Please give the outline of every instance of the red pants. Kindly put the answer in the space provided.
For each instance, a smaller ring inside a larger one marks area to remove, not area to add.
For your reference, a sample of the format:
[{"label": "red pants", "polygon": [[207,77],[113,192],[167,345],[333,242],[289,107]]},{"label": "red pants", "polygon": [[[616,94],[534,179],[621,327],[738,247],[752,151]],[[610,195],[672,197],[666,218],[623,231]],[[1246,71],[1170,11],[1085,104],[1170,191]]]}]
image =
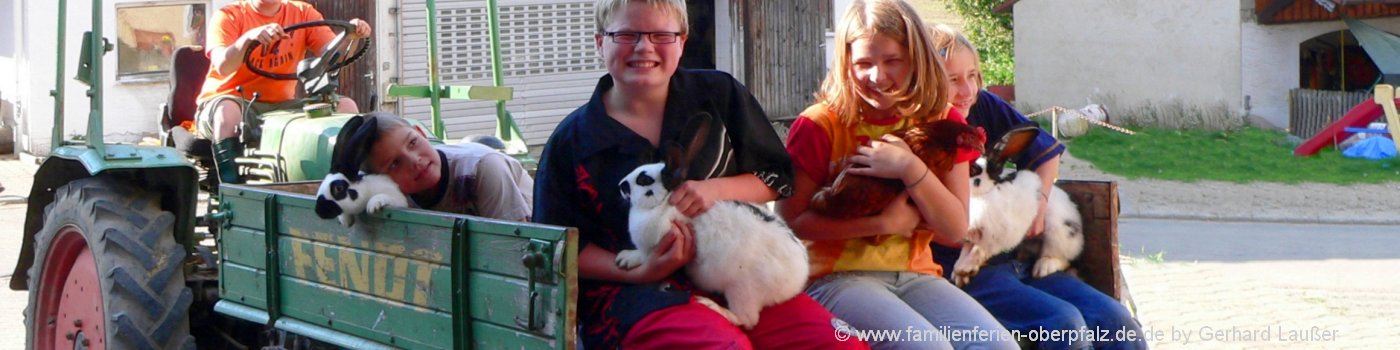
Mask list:
[{"label": "red pants", "polygon": [[622,348],[629,349],[870,349],[867,345],[852,337],[845,341],[838,341],[836,335],[835,317],[827,310],[804,293],[788,301],[761,310],[759,323],[753,330],[745,331],[732,324],[719,314],[705,306],[694,301],[652,312],[635,324],[623,338]]}]

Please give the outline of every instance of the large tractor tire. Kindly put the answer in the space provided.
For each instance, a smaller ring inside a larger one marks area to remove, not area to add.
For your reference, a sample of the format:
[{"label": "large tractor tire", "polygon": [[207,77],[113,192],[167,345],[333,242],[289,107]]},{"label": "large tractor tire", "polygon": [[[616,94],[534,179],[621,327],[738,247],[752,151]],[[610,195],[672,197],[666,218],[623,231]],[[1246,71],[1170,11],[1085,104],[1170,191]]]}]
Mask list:
[{"label": "large tractor tire", "polygon": [[36,238],[36,257],[29,271],[29,298],[26,313],[27,341],[30,349],[195,349],[195,342],[189,331],[189,311],[193,295],[185,285],[183,265],[188,253],[171,235],[175,215],[161,209],[159,195],[104,177],[94,177],[74,181],[58,189],[54,201],[46,208],[44,226]]}]

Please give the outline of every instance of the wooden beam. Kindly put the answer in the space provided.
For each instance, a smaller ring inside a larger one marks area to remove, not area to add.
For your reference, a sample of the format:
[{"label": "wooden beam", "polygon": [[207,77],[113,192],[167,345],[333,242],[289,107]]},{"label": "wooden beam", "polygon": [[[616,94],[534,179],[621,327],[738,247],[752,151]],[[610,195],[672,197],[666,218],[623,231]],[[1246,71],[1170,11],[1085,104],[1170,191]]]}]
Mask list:
[{"label": "wooden beam", "polygon": [[1277,22],[1276,16],[1285,9],[1295,3],[1295,0],[1275,0],[1267,5],[1265,8],[1261,9],[1257,12],[1257,19],[1260,24],[1272,24]]}]

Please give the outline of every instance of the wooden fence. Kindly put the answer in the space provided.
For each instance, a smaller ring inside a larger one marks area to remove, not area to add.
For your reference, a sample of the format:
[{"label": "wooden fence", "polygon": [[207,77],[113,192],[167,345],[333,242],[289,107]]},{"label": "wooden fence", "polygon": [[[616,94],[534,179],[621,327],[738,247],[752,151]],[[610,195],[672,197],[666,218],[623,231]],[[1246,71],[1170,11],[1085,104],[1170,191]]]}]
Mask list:
[{"label": "wooden fence", "polygon": [[1303,138],[1310,138],[1336,120],[1357,104],[1372,98],[1370,93],[1363,91],[1350,92],[1342,91],[1328,91],[1305,89],[1292,89],[1289,93],[1289,126],[1291,134]]}]

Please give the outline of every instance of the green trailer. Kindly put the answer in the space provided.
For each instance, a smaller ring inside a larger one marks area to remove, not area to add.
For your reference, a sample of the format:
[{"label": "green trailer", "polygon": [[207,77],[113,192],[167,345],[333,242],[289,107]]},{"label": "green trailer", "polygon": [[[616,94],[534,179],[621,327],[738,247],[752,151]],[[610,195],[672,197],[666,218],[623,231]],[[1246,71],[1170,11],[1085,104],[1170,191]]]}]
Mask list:
[{"label": "green trailer", "polygon": [[366,215],[347,229],[336,220],[319,220],[314,214],[316,181],[258,186],[227,185],[220,188],[223,233],[219,237],[219,295],[217,312],[347,348],[364,349],[396,347],[414,349],[569,349],[575,344],[578,232],[569,228],[502,221],[414,209],[389,209],[377,215]]}]

